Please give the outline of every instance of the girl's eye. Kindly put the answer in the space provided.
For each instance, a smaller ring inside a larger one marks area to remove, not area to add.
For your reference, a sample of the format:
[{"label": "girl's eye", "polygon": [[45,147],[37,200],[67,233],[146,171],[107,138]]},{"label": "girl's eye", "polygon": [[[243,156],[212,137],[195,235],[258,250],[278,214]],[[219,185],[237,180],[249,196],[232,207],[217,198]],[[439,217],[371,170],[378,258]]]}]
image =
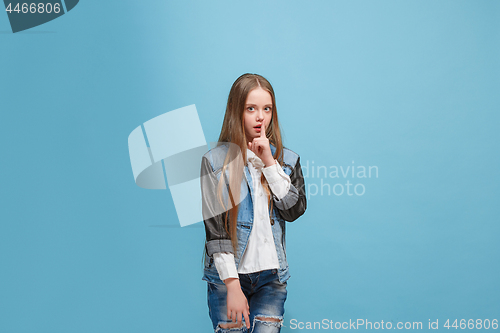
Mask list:
[{"label": "girl's eye", "polygon": [[[272,108],[271,107],[267,107],[263,109],[265,110],[263,111],[267,112],[271,112]],[[247,110],[251,112],[255,111],[255,107],[247,107]]]}]

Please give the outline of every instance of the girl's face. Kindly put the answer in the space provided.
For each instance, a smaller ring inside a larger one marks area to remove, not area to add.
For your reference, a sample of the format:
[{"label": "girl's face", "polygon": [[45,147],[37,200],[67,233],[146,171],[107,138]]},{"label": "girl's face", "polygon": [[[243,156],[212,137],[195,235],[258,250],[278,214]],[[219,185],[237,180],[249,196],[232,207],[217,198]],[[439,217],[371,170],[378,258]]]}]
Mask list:
[{"label": "girl's face", "polygon": [[246,100],[243,120],[244,118],[244,125],[247,141],[251,142],[255,138],[261,136],[260,127],[263,122],[267,130],[272,118],[272,98],[269,92],[259,87],[257,87],[249,92]]}]

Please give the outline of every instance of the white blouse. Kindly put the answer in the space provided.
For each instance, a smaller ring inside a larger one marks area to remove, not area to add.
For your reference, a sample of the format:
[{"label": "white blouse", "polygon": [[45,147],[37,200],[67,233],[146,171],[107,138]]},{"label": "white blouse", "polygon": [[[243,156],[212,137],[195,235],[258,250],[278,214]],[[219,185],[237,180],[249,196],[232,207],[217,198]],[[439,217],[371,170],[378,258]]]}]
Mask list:
[{"label": "white blouse", "polygon": [[270,223],[269,208],[264,188],[260,182],[261,173],[263,173],[268,183],[272,193],[276,198],[281,199],[288,193],[290,187],[291,181],[289,177],[282,169],[275,159],[275,164],[265,167],[261,159],[254,154],[250,149],[247,149],[247,162],[252,178],[254,193],[253,201],[254,217],[253,224],[247,246],[240,261],[238,269],[236,267],[233,254],[222,252],[214,253],[214,261],[221,280],[229,278],[238,278],[238,273],[245,274],[275,268],[279,268],[279,263],[272,233],[272,227]]}]

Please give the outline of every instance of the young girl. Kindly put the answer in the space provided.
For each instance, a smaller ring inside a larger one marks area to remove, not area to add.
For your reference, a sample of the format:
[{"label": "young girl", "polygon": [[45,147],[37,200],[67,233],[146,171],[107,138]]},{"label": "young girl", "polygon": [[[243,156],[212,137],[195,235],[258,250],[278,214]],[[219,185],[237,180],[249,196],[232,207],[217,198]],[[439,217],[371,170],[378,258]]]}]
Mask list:
[{"label": "young girl", "polygon": [[201,183],[203,202],[203,215],[206,233],[204,275],[203,280],[207,281],[209,314],[215,332],[279,332],[283,323],[284,305],[287,295],[287,280],[290,276],[286,258],[285,221],[294,221],[306,211],[306,195],[299,155],[282,145],[274,92],[270,83],[262,76],[255,74],[244,74],[235,81],[230,91],[221,132],[217,146],[203,155],[201,169]]}]

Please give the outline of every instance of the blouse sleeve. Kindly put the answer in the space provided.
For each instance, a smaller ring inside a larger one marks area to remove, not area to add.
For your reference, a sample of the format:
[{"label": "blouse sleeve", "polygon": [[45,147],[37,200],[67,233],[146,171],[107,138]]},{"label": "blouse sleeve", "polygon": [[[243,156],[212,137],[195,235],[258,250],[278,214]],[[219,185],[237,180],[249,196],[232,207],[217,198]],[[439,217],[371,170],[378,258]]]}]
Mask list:
[{"label": "blouse sleeve", "polygon": [[290,177],[286,174],[280,166],[276,159],[274,164],[268,167],[263,168],[262,171],[266,179],[275,198],[279,200],[283,198],[289,191],[291,183]]},{"label": "blouse sleeve", "polygon": [[220,279],[223,281],[228,278],[239,278],[234,259],[234,255],[231,253],[218,252],[213,254],[215,266],[219,274]]}]

